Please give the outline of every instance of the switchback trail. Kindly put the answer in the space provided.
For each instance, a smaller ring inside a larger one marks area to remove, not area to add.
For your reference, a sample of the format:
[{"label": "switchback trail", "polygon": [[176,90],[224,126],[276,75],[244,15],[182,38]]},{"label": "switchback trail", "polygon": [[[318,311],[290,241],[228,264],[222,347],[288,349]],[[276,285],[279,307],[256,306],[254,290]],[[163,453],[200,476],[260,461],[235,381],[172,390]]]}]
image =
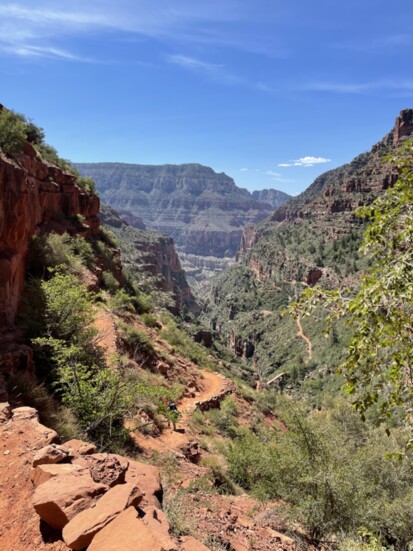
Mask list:
[{"label": "switchback trail", "polygon": [[296,320],[298,328],[298,332],[297,335],[305,341],[307,345],[307,349],[308,359],[311,360],[312,358],[312,344],[309,338],[304,334],[301,322],[301,318],[297,316]]},{"label": "switchback trail", "polygon": [[202,380],[203,386],[202,390],[196,393],[194,397],[190,397],[184,398],[177,403],[180,416],[177,426],[177,431],[173,431],[172,428],[166,428],[159,437],[154,437],[136,432],[134,435],[134,439],[137,444],[144,449],[155,451],[168,451],[177,452],[192,439],[189,433],[189,423],[191,415],[195,410],[197,402],[208,400],[220,394],[225,388],[229,386],[230,381],[220,374],[204,370],[199,372],[199,375]]}]

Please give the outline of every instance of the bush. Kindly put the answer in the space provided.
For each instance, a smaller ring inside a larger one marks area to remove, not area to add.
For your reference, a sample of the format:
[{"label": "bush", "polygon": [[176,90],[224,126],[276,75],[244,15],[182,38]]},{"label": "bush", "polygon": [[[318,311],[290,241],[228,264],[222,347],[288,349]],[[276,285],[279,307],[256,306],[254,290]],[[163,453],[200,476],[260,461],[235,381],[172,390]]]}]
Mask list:
[{"label": "bush", "polygon": [[96,193],[96,185],[93,179],[91,178],[81,176],[77,176],[76,182],[78,185],[80,187],[86,191],[90,193]]},{"label": "bush", "polygon": [[291,513],[303,524],[314,539],[319,540],[329,534],[344,533],[352,536],[362,527],[382,536],[389,543],[397,543],[397,549],[406,549],[412,535],[412,490],[413,474],[410,461],[398,463],[384,459],[389,448],[398,449],[402,435],[398,440],[384,441],[384,431],[372,429],[365,425],[347,403],[339,401],[329,409],[309,414],[292,404],[286,406],[285,420],[289,430],[278,434],[265,429],[259,436],[246,430],[232,445],[228,455],[229,473],[233,480],[263,499],[284,499],[291,504]]},{"label": "bush", "polygon": [[154,350],[151,341],[150,337],[143,331],[131,325],[123,323],[120,323],[119,326],[121,330],[121,337],[128,346],[135,360],[144,355],[150,355],[154,353]]},{"label": "bush", "polygon": [[120,284],[110,271],[104,271],[102,274],[102,281],[104,285],[104,286],[110,293],[114,294],[118,291]]},{"label": "bush", "polygon": [[145,325],[150,328],[156,328],[160,327],[156,317],[154,314],[148,313],[144,313],[140,316]]},{"label": "bush", "polygon": [[124,314],[128,312],[133,312],[135,311],[133,303],[133,299],[122,289],[119,289],[111,299],[110,304],[111,309],[118,314]]},{"label": "bush", "polygon": [[197,365],[204,367],[212,367],[212,363],[208,356],[207,350],[201,345],[197,343],[182,330],[178,328],[174,321],[168,317],[163,329],[160,333],[160,337],[164,339],[177,349],[178,352],[183,356],[187,358]]},{"label": "bush", "polygon": [[10,155],[14,155],[22,152],[24,142],[26,138],[26,127],[20,116],[12,111],[2,108],[0,112],[0,147],[5,154]]}]

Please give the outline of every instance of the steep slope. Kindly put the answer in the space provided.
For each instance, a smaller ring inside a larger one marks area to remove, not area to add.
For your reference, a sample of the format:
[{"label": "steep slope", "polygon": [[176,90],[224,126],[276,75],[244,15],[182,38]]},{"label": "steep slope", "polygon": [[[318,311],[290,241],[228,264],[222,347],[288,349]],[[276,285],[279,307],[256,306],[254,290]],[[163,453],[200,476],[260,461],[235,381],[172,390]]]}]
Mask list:
[{"label": "steep slope", "polygon": [[[333,287],[343,282],[350,284],[367,265],[368,259],[358,255],[364,222],[355,215],[355,208],[369,203],[397,179],[396,171],[385,163],[385,155],[395,150],[398,144],[413,133],[413,108],[401,112],[392,131],[368,152],[359,156],[350,163],[322,175],[303,193],[282,206],[267,220],[254,227],[248,227],[243,234],[239,256],[241,263],[226,274],[214,288],[213,303],[209,316],[212,326],[232,348],[235,354],[250,359],[261,380],[269,380],[273,374],[284,372],[281,385],[293,385],[304,378],[312,393],[323,384],[314,381],[314,377],[330,371],[340,362],[349,330],[339,326],[328,344],[322,337],[323,313],[310,322],[304,320],[300,330],[289,318],[281,318],[280,313],[305,285],[313,285],[320,281],[325,286]],[[312,343],[312,358],[307,357],[308,343],[302,337],[303,333]]]},{"label": "steep slope", "polygon": [[115,163],[82,163],[76,165],[82,175],[92,177],[96,182],[103,201],[116,209],[130,224],[135,225],[134,217],[139,216],[149,228],[161,231],[173,237],[178,250],[186,253],[214,257],[234,256],[245,224],[258,222],[271,214],[273,209],[270,204],[255,200],[237,187],[232,179],[223,173],[217,174],[210,168],[197,164],[152,166]]},{"label": "steep slope", "polygon": [[101,222],[111,230],[117,237],[121,253],[122,263],[125,268],[140,276],[140,283],[144,291],[161,291],[167,294],[171,294],[173,303],[169,308],[174,314],[185,310],[195,314],[199,313],[200,309],[193,296],[175,250],[173,239],[162,233],[135,228],[122,220],[115,210],[106,205],[102,205],[100,213]]}]

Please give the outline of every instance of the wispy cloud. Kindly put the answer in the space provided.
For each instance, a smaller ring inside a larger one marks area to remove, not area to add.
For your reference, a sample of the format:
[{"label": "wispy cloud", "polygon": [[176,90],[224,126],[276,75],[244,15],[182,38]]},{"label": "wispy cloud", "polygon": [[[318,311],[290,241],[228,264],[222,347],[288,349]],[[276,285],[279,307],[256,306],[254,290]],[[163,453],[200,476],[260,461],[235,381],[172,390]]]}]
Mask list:
[{"label": "wispy cloud", "polygon": [[206,62],[191,56],[174,54],[176,55],[168,55],[166,58],[168,62],[179,66],[187,70],[193,71],[202,74],[211,80],[224,84],[233,86],[237,85],[256,90],[269,93],[276,92],[276,90],[258,81],[254,81],[239,75],[233,73],[227,69],[225,65]]},{"label": "wispy cloud", "polygon": [[309,156],[305,156],[298,159],[290,161],[287,163],[281,163],[277,165],[280,167],[287,167],[300,166],[311,167],[315,165],[331,162],[331,159],[320,157]]},{"label": "wispy cloud", "polygon": [[267,170],[265,173],[266,175],[271,177],[271,179],[275,182],[286,184],[293,183],[295,182],[295,180],[289,179],[284,178],[280,173],[270,170]]},{"label": "wispy cloud", "polygon": [[[81,0],[73,0],[64,7],[59,6],[55,0],[38,0],[34,6],[31,0],[16,0],[0,5],[0,46],[2,50],[17,55],[27,55],[26,50],[33,50],[37,47],[39,57],[43,47],[45,56],[49,56],[47,49],[59,49],[62,40],[88,33],[115,31],[174,42],[209,43],[225,43],[237,47],[238,42],[225,34],[225,29],[218,27],[213,33],[209,32],[209,23],[226,24],[244,16],[239,0],[212,0],[214,9],[202,0],[119,0],[115,3],[110,0],[90,0],[86,3]],[[80,57],[74,54],[65,59],[76,59]]]},{"label": "wispy cloud", "polygon": [[335,44],[334,47],[341,50],[347,50],[353,52],[373,53],[374,54],[379,52],[385,55],[393,55],[398,54],[406,48],[411,46],[413,43],[413,33],[397,33],[399,34],[386,35],[375,38],[371,38],[368,40],[354,40]]},{"label": "wispy cloud", "polygon": [[183,68],[189,70],[203,74],[212,80],[231,85],[244,84],[248,84],[248,81],[228,71],[224,65],[206,62],[190,56],[182,55],[167,55],[167,61],[173,64],[178,65]]},{"label": "wispy cloud", "polygon": [[12,53],[19,56],[26,57],[44,57],[54,59],[56,59],[82,62],[86,63],[95,61],[91,58],[78,56],[70,52],[52,47],[44,47],[28,45],[24,46],[0,46],[0,49],[6,52]]},{"label": "wispy cloud", "polygon": [[247,172],[248,170],[248,168],[241,168],[240,171],[243,172]]},{"label": "wispy cloud", "polygon": [[311,82],[301,87],[305,90],[312,91],[328,92],[346,94],[362,94],[374,91],[413,91],[413,80],[402,80],[396,79],[392,80],[382,80],[360,83],[344,83],[323,81],[317,82]]}]

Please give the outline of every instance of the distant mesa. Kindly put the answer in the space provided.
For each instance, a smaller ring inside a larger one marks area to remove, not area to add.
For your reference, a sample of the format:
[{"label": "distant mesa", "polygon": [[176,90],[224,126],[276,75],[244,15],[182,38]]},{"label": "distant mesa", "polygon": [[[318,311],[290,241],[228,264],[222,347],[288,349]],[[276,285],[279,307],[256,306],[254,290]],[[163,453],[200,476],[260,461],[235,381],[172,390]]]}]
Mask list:
[{"label": "distant mesa", "polygon": [[236,186],[235,181],[224,173],[218,174],[211,168],[197,164],[169,165],[146,165],[115,163],[80,163],[75,165],[83,176],[92,177],[95,181],[102,200],[118,211],[129,224],[141,229],[145,227],[166,233],[174,239],[178,252],[219,258],[234,257],[238,249],[242,233],[246,225],[256,223],[270,216],[275,209],[291,197],[276,190],[267,190],[251,193]]}]

